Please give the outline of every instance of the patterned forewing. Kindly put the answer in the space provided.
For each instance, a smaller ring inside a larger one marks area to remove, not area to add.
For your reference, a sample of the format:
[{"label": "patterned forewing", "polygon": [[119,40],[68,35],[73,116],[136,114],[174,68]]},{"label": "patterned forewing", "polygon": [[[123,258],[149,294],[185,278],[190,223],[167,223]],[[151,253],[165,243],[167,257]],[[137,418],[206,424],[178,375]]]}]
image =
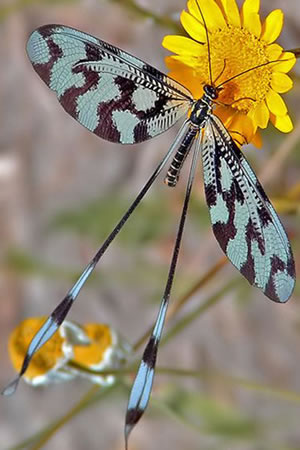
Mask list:
[{"label": "patterned forewing", "polygon": [[144,141],[165,131],[186,113],[193,99],[187,89],[157,70],[135,57],[111,45],[82,32],[61,25],[47,25],[38,29],[31,34],[27,46],[27,52],[35,70],[43,80],[56,94],[61,104],[68,113],[89,130],[106,140],[128,144]]},{"label": "patterned forewing", "polygon": [[284,229],[274,209],[252,169],[234,142],[222,123],[217,117],[209,117],[203,136],[203,162],[205,191],[214,233],[221,247],[229,259],[251,284],[257,286],[271,299],[277,302],[283,302],[287,301],[293,290],[295,282],[295,273],[294,262],[288,238]]}]

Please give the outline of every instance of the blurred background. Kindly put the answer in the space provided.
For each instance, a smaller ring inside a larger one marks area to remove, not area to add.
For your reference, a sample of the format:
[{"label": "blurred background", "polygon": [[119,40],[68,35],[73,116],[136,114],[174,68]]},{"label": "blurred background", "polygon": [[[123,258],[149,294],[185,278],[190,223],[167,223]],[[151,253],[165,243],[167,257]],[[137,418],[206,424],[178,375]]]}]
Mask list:
[{"label": "blurred background", "polygon": [[[114,0],[43,1],[31,0],[0,0],[0,249],[1,255],[0,290],[0,387],[15,375],[6,351],[10,331],[25,317],[48,315],[62,298],[130,203],[174,139],[178,126],[157,138],[140,145],[124,146],[108,143],[91,134],[66,114],[55,97],[34,72],[26,56],[25,47],[29,35],[36,27],[49,23],[65,24],[87,32],[126,50],[165,72],[164,59],[167,53],[160,45],[164,35],[178,33],[179,15],[186,5],[182,0]],[[274,304],[246,282],[231,265],[227,265],[196,291],[178,317],[168,324],[168,329],[187,314],[192,314],[216,293],[218,300],[168,341],[159,354],[158,366],[194,371],[188,376],[157,375],[149,410],[131,436],[131,450],[188,449],[288,450],[300,448],[300,324],[299,285],[287,305]],[[168,189],[160,179],[104,257],[100,269],[86,285],[68,318],[80,323],[96,321],[108,323],[134,344],[153,323],[164,287],[185,187],[183,175],[175,191]],[[285,96],[295,127],[294,133],[285,136],[270,125],[263,135],[263,151],[247,146],[244,151],[263,181],[266,191],[273,201],[291,238],[297,269],[300,274],[299,208],[300,68],[299,62],[292,72],[295,88]],[[74,407],[91,387],[87,381],[73,381],[66,384],[35,389],[22,382],[13,398],[0,398],[0,448],[40,448],[39,433]],[[124,418],[129,389],[123,388],[114,391],[59,428],[43,448],[49,449],[122,449]],[[173,292],[172,301],[186,294],[223,256],[212,234],[203,194],[203,177],[200,169],[196,180]],[[263,0],[261,7],[262,16],[279,7],[285,10],[285,28],[278,42],[286,49],[300,46],[300,8],[298,0]],[[23,442],[33,436],[33,442]]]}]

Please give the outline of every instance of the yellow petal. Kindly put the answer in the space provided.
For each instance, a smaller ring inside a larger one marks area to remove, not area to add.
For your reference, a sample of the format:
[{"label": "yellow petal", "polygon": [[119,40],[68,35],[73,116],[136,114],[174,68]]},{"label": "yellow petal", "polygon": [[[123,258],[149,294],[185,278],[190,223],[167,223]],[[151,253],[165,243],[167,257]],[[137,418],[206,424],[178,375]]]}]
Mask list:
[{"label": "yellow petal", "polygon": [[287,113],[287,108],[281,96],[276,92],[271,89],[270,89],[266,96],[266,99],[267,105],[269,109],[274,115],[283,116]]},{"label": "yellow petal", "polygon": [[237,111],[232,108],[227,107],[218,105],[215,110],[215,114],[219,117],[222,122],[232,136],[232,137],[239,145],[251,142],[253,136],[255,131],[255,128],[251,119],[246,115]]},{"label": "yellow petal", "polygon": [[283,22],[284,16],[282,11],[278,9],[277,10],[273,10],[266,18],[263,24],[262,31],[261,39],[269,43],[273,42],[277,39],[281,32],[283,26]]},{"label": "yellow petal", "polygon": [[112,345],[112,336],[110,326],[103,324],[89,323],[85,324],[83,328],[85,332],[90,339],[90,345],[80,345],[74,346],[74,355],[73,360],[79,364],[85,367],[91,367],[101,363],[104,359],[105,353]]},{"label": "yellow petal", "polygon": [[256,125],[261,128],[266,128],[270,117],[269,110],[266,105],[265,101],[261,101],[252,112],[248,114],[253,120]]},{"label": "yellow petal", "polygon": [[262,146],[262,139],[261,134],[258,129],[253,137],[251,142],[255,147],[260,149]]},{"label": "yellow petal", "polygon": [[193,69],[194,72],[196,67],[199,60],[199,58],[191,55],[186,55],[182,54],[184,55],[172,55],[171,57],[175,60],[179,61],[183,64]]},{"label": "yellow petal", "polygon": [[189,0],[188,5],[189,10],[196,18],[202,22],[202,17],[200,11],[200,6],[207,27],[209,30],[213,30],[223,28],[227,25],[224,17],[221,10],[214,0],[206,0],[200,3],[201,5],[194,0]]},{"label": "yellow petal", "polygon": [[199,81],[198,77],[195,77],[195,71],[191,68],[183,64],[172,56],[170,56],[165,58],[165,63],[170,71],[168,75],[175,80],[180,83],[184,86],[189,89],[194,98],[198,98],[202,97],[203,93],[203,89],[201,84]]},{"label": "yellow petal", "polygon": [[279,59],[281,62],[275,65],[274,63],[274,68],[277,71],[285,73],[289,72],[292,68],[296,62],[296,58],[294,54],[290,52],[284,52],[279,58]]},{"label": "yellow petal", "polygon": [[214,111],[214,112],[220,119],[224,125],[227,129],[229,128],[235,114],[236,114],[236,110],[230,107],[221,105],[217,105]]},{"label": "yellow petal", "polygon": [[234,117],[230,125],[229,130],[232,135],[234,139],[242,144],[251,143],[254,133],[254,127],[253,122],[250,117],[242,113],[238,112]]},{"label": "yellow petal", "polygon": [[188,10],[191,15],[194,16],[197,20],[203,24],[203,20],[200,11],[197,1],[198,0],[188,0],[187,5]]},{"label": "yellow petal", "polygon": [[204,43],[207,41],[205,30],[202,24],[194,17],[185,11],[182,11],[180,18],[181,23],[184,28],[189,35],[195,40]]},{"label": "yellow petal", "polygon": [[277,60],[282,54],[283,50],[281,46],[277,44],[273,43],[273,44],[267,46],[266,49],[266,55],[268,58],[268,60],[273,61]]},{"label": "yellow petal", "polygon": [[237,5],[236,0],[225,0],[224,3],[225,12],[227,17],[227,22],[232,25],[236,27],[241,27],[241,23],[239,10]]},{"label": "yellow petal", "polygon": [[223,15],[226,22],[227,22],[226,14],[225,10],[226,10],[225,6],[226,2],[226,0],[215,0],[216,3],[220,9]]},{"label": "yellow petal", "polygon": [[245,0],[243,4],[241,14],[242,12],[243,17],[245,17],[250,14],[254,13],[258,13],[260,8],[260,0]]},{"label": "yellow petal", "polygon": [[290,90],[293,86],[293,81],[291,80],[289,76],[284,73],[278,72],[274,72],[272,73],[271,82],[271,86],[274,91],[280,93],[284,93]]},{"label": "yellow petal", "polygon": [[163,38],[162,45],[163,47],[170,51],[180,55],[180,54],[198,56],[202,51],[201,44],[189,38],[182,36],[166,36]]},{"label": "yellow petal", "polygon": [[[16,327],[10,335],[8,347],[11,360],[16,370],[19,371],[21,367],[29,345],[33,337],[45,321],[46,317],[27,318]],[[65,340],[57,333],[42,347],[38,353],[34,355],[26,373],[26,379],[31,380],[36,377],[44,375],[56,366],[58,362],[64,358],[64,345]]]},{"label": "yellow petal", "polygon": [[220,105],[215,108],[215,113],[220,119],[229,132],[236,143],[240,146],[244,144],[252,142],[253,138],[256,132],[256,127],[250,117],[246,116],[246,115],[237,111],[232,108]]},{"label": "yellow petal", "polygon": [[241,18],[242,26],[258,37],[260,37],[261,31],[261,24],[258,12],[259,12],[260,5],[260,1],[258,0],[245,0],[245,1],[242,7],[241,14]]},{"label": "yellow petal", "polygon": [[176,71],[180,72],[182,65],[173,57],[175,56],[168,56],[166,57],[165,58],[165,64],[170,71]]},{"label": "yellow petal", "polygon": [[270,118],[274,126],[282,132],[287,133],[293,130],[293,124],[288,114],[286,114],[282,116],[276,116],[271,114]]},{"label": "yellow petal", "polygon": [[244,16],[243,17],[242,21],[243,25],[244,29],[245,28],[256,37],[260,37],[261,33],[261,25],[260,18],[258,13],[251,13]]}]

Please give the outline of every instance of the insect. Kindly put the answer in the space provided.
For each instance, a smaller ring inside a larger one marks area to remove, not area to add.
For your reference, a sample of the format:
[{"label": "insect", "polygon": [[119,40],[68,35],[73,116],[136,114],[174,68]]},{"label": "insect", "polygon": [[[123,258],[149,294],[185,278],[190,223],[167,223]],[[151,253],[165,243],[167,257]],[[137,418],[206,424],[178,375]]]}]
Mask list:
[{"label": "insect", "polygon": [[188,154],[192,153],[191,167],[168,276],[157,319],[151,336],[145,350],[129,399],[125,427],[126,448],[129,433],[147,407],[152,387],[157,351],[163,328],[176,267],[193,182],[198,159],[201,152],[203,164],[205,193],[213,230],[217,240],[230,261],[251,284],[261,289],[267,297],[276,302],[285,303],[291,295],[295,282],[294,262],[288,237],[275,211],[256,176],[237,145],[221,121],[212,110],[225,83],[249,71],[240,73],[219,85],[213,83],[211,64],[209,59],[210,84],[205,85],[203,97],[196,100],[185,87],[141,60],[109,44],[78,30],[60,25],[45,25],[32,32],[27,45],[27,52],[35,70],[46,84],[55,92],[63,108],[80,123],[95,134],[107,140],[124,144],[132,144],[145,141],[166,131],[181,118],[186,117],[174,142],[129,208],[87,266],[75,284],[39,330],[30,344],[19,375],[4,389],[4,394],[11,394],[16,388],[20,377],[24,374],[33,355],[57,330],[65,318],[84,284],[109,246],[143,198],[155,180],[169,162],[165,182],[168,186],[175,187]]}]

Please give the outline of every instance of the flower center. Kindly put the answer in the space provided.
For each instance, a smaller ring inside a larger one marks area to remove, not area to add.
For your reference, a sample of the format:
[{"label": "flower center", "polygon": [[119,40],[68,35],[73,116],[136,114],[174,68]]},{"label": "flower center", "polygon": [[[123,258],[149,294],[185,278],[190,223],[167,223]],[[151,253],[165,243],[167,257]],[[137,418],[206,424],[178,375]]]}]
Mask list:
[{"label": "flower center", "polygon": [[[270,65],[260,67],[256,67],[269,61],[266,52],[267,43],[260,40],[250,32],[243,28],[239,28],[229,25],[225,28],[211,32],[209,36],[211,64],[212,64],[212,80],[216,85],[220,85],[231,77],[236,77],[225,85],[220,94],[220,102],[231,105],[234,108],[245,113],[255,107],[257,103],[264,99],[270,88],[270,84],[272,71]],[[250,71],[239,76],[238,75],[248,70]],[[203,67],[203,60],[200,65]]]}]

